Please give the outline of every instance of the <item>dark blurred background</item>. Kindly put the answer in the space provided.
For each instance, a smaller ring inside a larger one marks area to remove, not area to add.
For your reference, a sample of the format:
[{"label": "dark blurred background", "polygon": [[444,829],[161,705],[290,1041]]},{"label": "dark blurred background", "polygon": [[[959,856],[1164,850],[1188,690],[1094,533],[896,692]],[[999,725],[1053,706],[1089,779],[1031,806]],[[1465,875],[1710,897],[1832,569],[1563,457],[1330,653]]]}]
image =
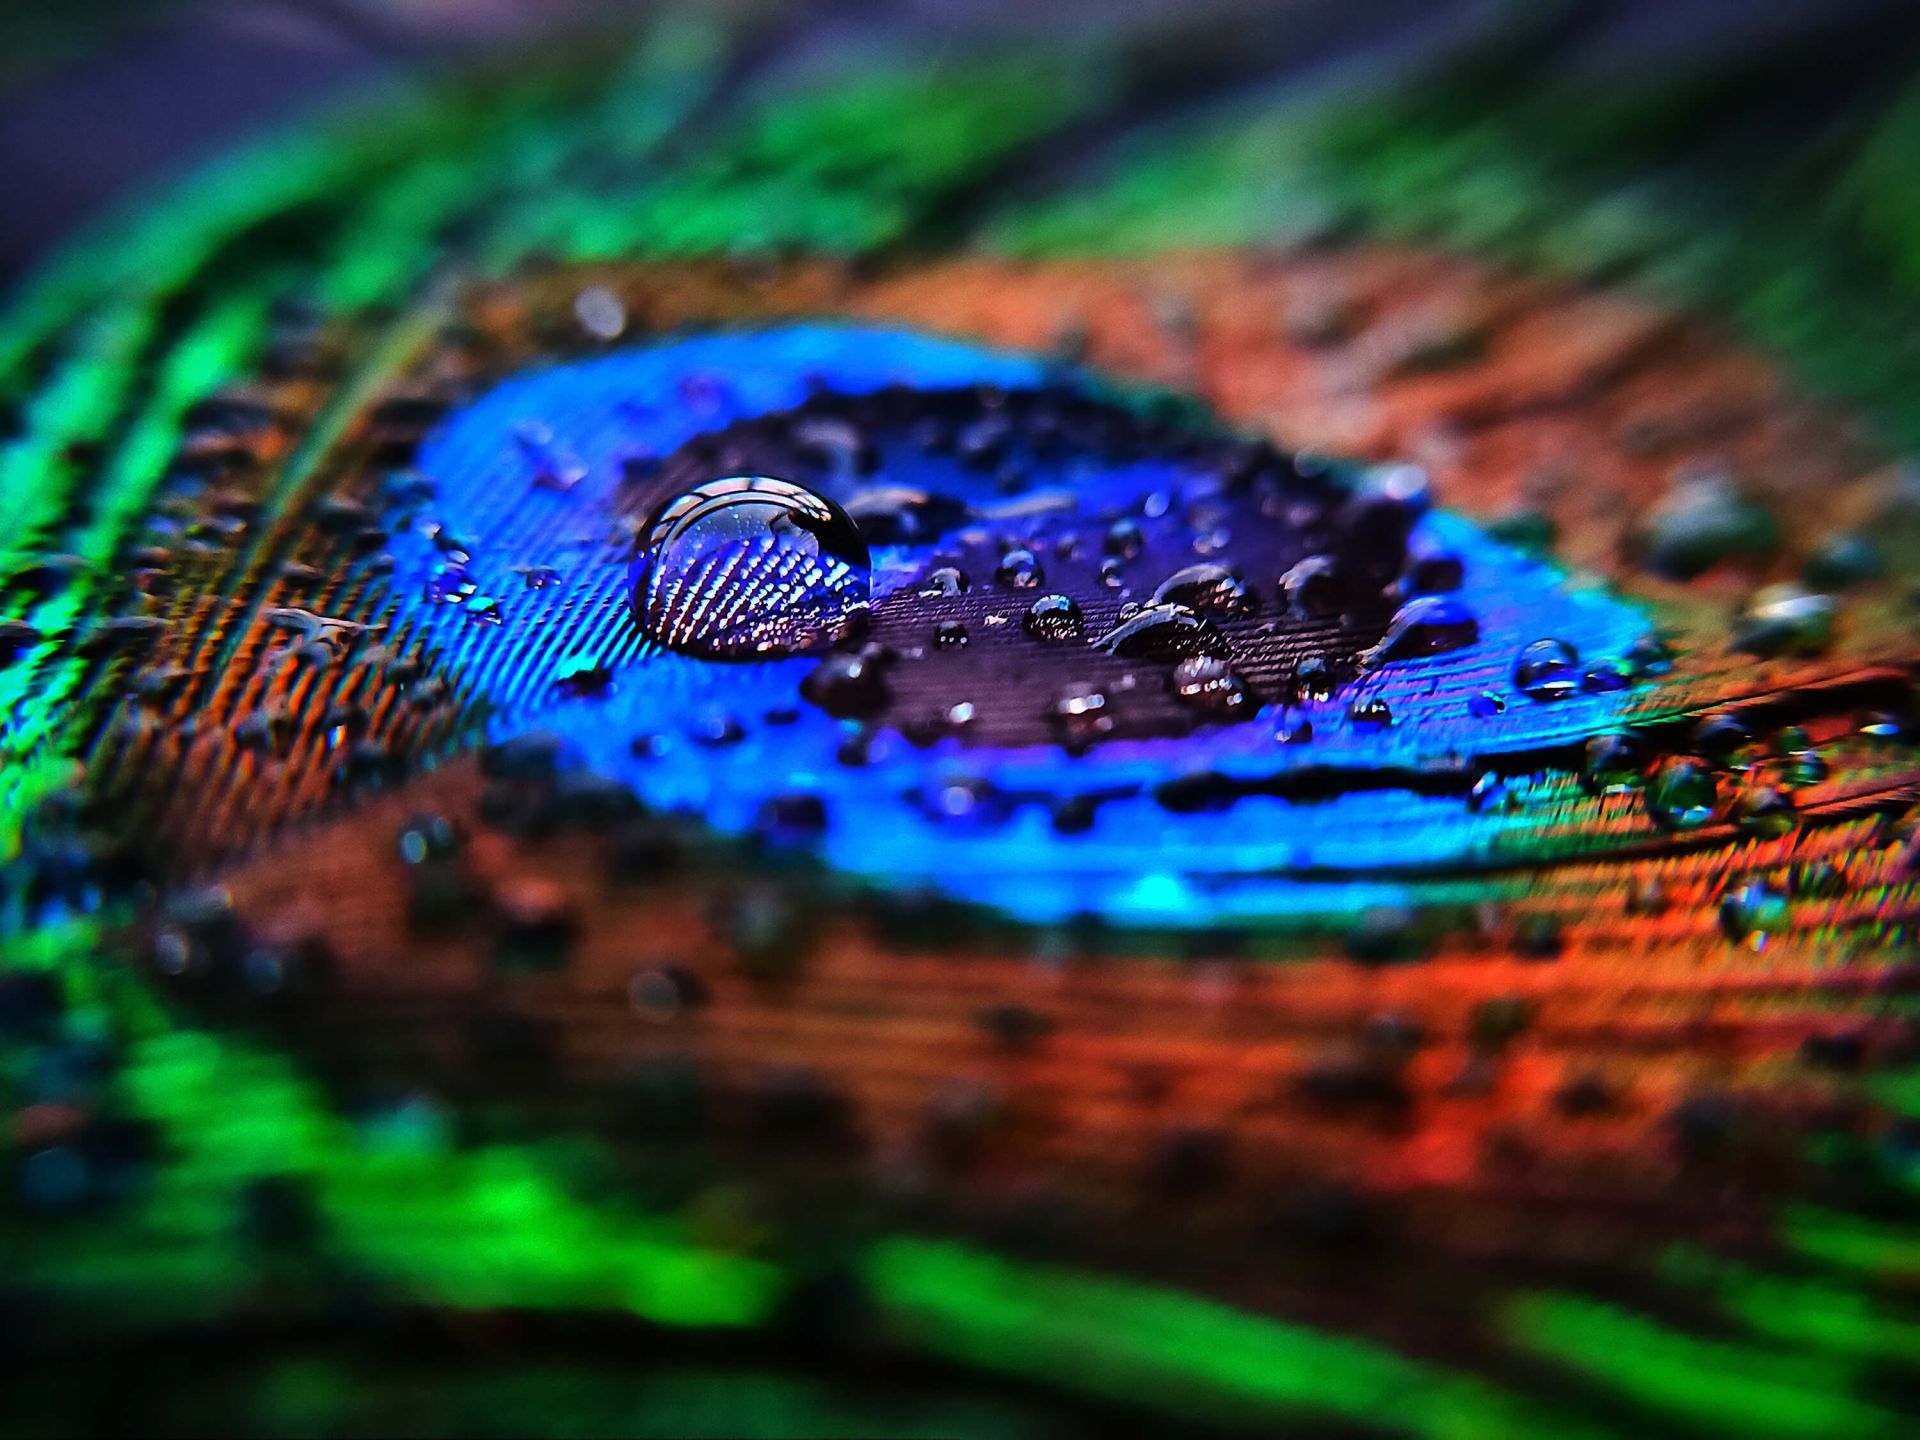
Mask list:
[{"label": "dark blurred background", "polygon": [[[631,24],[659,6],[644,0],[69,0],[0,6],[0,293],[52,243],[120,194],[156,183],[249,132],[314,111],[336,97],[422,69],[536,45],[587,27]],[[1233,26],[1247,86],[1295,83],[1352,60],[1412,65],[1460,37],[1518,19],[1548,37],[1526,60],[1540,71],[1638,76],[1651,69],[1718,68],[1734,55],[1789,79],[1742,92],[1732,128],[1775,123],[1797,137],[1816,132],[1882,79],[1908,68],[1920,47],[1920,7],[1909,0],[1578,0],[1515,5],[1506,0],[1272,0],[1254,7],[1211,0],[1048,0],[1040,6],[1005,0],[794,0],[789,5],[719,0],[733,10],[776,17],[794,44],[862,30],[914,32],[935,47],[1037,26],[1115,25],[1157,14],[1199,27]]]}]

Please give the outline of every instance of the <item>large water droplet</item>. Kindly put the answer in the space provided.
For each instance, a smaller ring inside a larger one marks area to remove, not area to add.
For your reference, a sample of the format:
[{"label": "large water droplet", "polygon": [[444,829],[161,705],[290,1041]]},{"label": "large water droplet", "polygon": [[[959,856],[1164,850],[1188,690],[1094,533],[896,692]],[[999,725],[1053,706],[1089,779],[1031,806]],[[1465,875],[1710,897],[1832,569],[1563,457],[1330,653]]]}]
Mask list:
[{"label": "large water droplet", "polygon": [[1370,664],[1439,654],[1471,646],[1479,640],[1478,619],[1459,601],[1446,596],[1426,595],[1410,600],[1396,611],[1383,638],[1363,657]]},{"label": "large water droplet", "polygon": [[647,526],[632,573],[633,613],[650,639],[672,650],[711,659],[734,660],[777,657],[808,650],[843,633],[865,613],[872,595],[869,550],[852,518],[830,500],[788,480],[755,476],[712,479],[664,504]]},{"label": "large water droplet", "polygon": [[1230,656],[1231,649],[1224,635],[1203,616],[1180,604],[1163,604],[1145,608],[1123,620],[1095,642],[1101,649],[1123,658],[1174,660],[1196,655]]},{"label": "large water droplet", "polygon": [[1252,596],[1241,579],[1225,566],[1210,562],[1202,562],[1181,569],[1162,582],[1151,597],[1154,605],[1179,605],[1194,611],[1224,614],[1242,614],[1254,609]]}]

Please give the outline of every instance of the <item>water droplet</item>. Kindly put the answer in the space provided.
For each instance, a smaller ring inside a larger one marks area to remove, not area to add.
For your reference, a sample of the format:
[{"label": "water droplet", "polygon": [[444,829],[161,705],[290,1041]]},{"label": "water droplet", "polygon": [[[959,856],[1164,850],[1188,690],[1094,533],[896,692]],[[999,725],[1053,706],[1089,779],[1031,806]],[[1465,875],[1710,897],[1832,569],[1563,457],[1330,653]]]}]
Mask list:
[{"label": "water droplet", "polygon": [[1730,711],[1709,712],[1696,723],[1692,737],[1695,750],[1723,764],[1733,764],[1744,761],[1754,744],[1753,732],[1744,720]]},{"label": "water droplet", "polygon": [[1004,823],[1012,813],[1012,801],[987,779],[976,775],[956,774],[938,777],[926,786],[921,797],[924,808],[931,818],[948,825],[972,828],[992,827]]},{"label": "water droplet", "polygon": [[1508,797],[1508,791],[1502,777],[1493,772],[1486,772],[1477,778],[1470,790],[1467,799],[1467,807],[1471,813],[1482,813],[1503,808]]},{"label": "water droplet", "polygon": [[1253,707],[1245,682],[1226,660],[1213,656],[1195,656],[1181,660],[1171,673],[1168,686],[1174,695],[1189,707],[1221,719],[1238,718],[1250,712]]},{"label": "water droplet", "polygon": [[1450,551],[1429,549],[1411,553],[1403,578],[1404,593],[1412,595],[1435,594],[1457,590],[1464,581],[1464,562],[1460,556]]},{"label": "water droplet", "polygon": [[1803,657],[1821,655],[1831,646],[1835,605],[1831,596],[1809,591],[1793,583],[1784,583],[1765,587],[1751,596],[1733,622],[1732,643],[1737,650],[1765,657],[1794,656]]},{"label": "water droplet", "polygon": [[1620,692],[1630,687],[1635,677],[1632,666],[1626,660],[1618,658],[1605,658],[1589,665],[1582,674],[1581,687],[1584,692],[1592,694]]},{"label": "water droplet", "polygon": [[1445,653],[1473,645],[1479,640],[1478,619],[1460,602],[1448,596],[1426,595],[1410,600],[1396,611],[1383,638],[1362,657],[1364,663],[1373,664]]},{"label": "water droplet", "polygon": [[1099,569],[1099,579],[1103,586],[1110,589],[1120,589],[1125,583],[1125,575],[1123,563],[1111,556],[1102,560]]},{"label": "water droplet", "polygon": [[1639,782],[1643,747],[1637,737],[1624,733],[1607,733],[1593,736],[1587,741],[1581,782],[1590,793],[1598,794],[1630,787]]},{"label": "water droplet", "polygon": [[706,482],[667,502],[646,526],[640,554],[632,570],[634,615],[649,638],[669,649],[704,658],[734,660],[780,656],[804,651],[845,633],[867,610],[872,589],[868,548],[851,518],[830,500],[791,482],[768,477],[733,477]]},{"label": "water droplet", "polygon": [[1004,552],[995,571],[995,581],[1004,586],[1016,589],[1030,589],[1039,587],[1045,580],[1044,568],[1031,550],[1021,547],[1017,547]]},{"label": "water droplet", "polygon": [[1391,710],[1385,701],[1375,698],[1355,699],[1348,707],[1347,719],[1358,727],[1377,730],[1389,727],[1393,722]]},{"label": "water droplet", "polygon": [[945,650],[964,648],[970,643],[970,635],[964,623],[958,620],[947,620],[939,623],[934,629],[933,642],[937,648]]},{"label": "water droplet", "polygon": [[845,507],[869,545],[904,545],[924,542],[962,523],[967,515],[963,503],[909,486],[874,486],[850,496]]},{"label": "water droplet", "polygon": [[1090,683],[1080,682],[1069,686],[1051,706],[1049,714],[1065,745],[1070,749],[1084,748],[1111,730],[1113,721],[1110,704],[1104,692]]},{"label": "water droplet", "polygon": [[1323,657],[1307,656],[1295,666],[1292,677],[1293,692],[1299,701],[1322,703],[1332,698],[1336,687],[1331,669]]},{"label": "water droplet", "polygon": [[1721,930],[1733,941],[1761,950],[1770,938],[1785,933],[1791,920],[1788,896],[1766,880],[1752,880],[1729,890],[1721,899],[1719,913]]},{"label": "water droplet", "polygon": [[1623,657],[1635,679],[1640,679],[1667,674],[1672,670],[1675,652],[1668,643],[1656,636],[1647,635],[1636,639],[1628,648]]},{"label": "water droplet", "polygon": [[1643,539],[1645,563],[1656,574],[1676,580],[1691,579],[1727,559],[1768,559],[1778,546],[1778,527],[1770,514],[1741,496],[1725,474],[1677,475],[1671,493],[1653,512]]},{"label": "water droplet", "polygon": [[1752,785],[1743,788],[1736,794],[1730,810],[1730,818],[1741,833],[1759,839],[1776,839],[1792,832],[1799,823],[1797,809],[1791,797],[1784,791],[1769,785]]},{"label": "water droplet", "polygon": [[1562,640],[1549,638],[1532,642],[1523,648],[1516,659],[1512,676],[1515,687],[1537,702],[1550,702],[1564,699],[1574,694],[1579,687],[1578,654],[1573,646]]},{"label": "water droplet", "polygon": [[1703,760],[1689,756],[1671,756],[1660,761],[1648,776],[1645,800],[1648,810],[1657,825],[1669,831],[1691,830],[1707,823],[1712,817],[1718,796],[1718,786],[1714,775]]},{"label": "water droplet", "polygon": [[1023,627],[1030,636],[1049,642],[1059,642],[1078,637],[1083,631],[1083,618],[1079,607],[1070,597],[1057,594],[1050,594],[1039,598],[1030,606],[1023,621]]},{"label": "water droplet", "polygon": [[835,718],[867,718],[878,714],[888,706],[891,694],[880,665],[867,655],[836,653],[823,658],[801,683],[800,692],[804,698]]},{"label": "water droplet", "polygon": [[1476,718],[1490,718],[1504,713],[1506,709],[1505,701],[1499,696],[1491,692],[1482,692],[1471,697],[1468,702],[1468,713]]},{"label": "water droplet", "polygon": [[1883,572],[1884,564],[1879,548],[1871,539],[1857,534],[1842,532],[1828,536],[1807,560],[1803,573],[1808,584],[1822,590],[1845,589],[1875,579]]},{"label": "water droplet", "polygon": [[1280,583],[1283,598],[1289,613],[1302,618],[1320,618],[1337,613],[1343,602],[1343,587],[1335,562],[1326,555],[1311,555],[1294,564],[1282,577]]},{"label": "water droplet", "polygon": [[956,566],[948,564],[938,566],[928,572],[922,581],[918,594],[924,598],[951,598],[966,593],[972,584],[965,572]]},{"label": "water droplet", "polygon": [[1138,557],[1145,548],[1145,538],[1141,526],[1134,519],[1122,517],[1110,526],[1103,541],[1103,548],[1106,555],[1119,560],[1130,560]]},{"label": "water droplet", "polygon": [[1142,608],[1124,618],[1095,642],[1101,649],[1121,658],[1175,660],[1193,655],[1231,656],[1231,649],[1224,635],[1205,617],[1182,605],[1168,604]]},{"label": "water droplet", "polygon": [[1240,578],[1227,568],[1214,562],[1202,562],[1184,568],[1167,578],[1154,592],[1151,603],[1155,605],[1179,605],[1200,613],[1243,614],[1255,608],[1252,596]]},{"label": "water droplet", "polygon": [[731,747],[743,741],[746,733],[739,719],[731,713],[717,706],[708,705],[697,709],[686,724],[688,737],[701,746],[715,749]]}]

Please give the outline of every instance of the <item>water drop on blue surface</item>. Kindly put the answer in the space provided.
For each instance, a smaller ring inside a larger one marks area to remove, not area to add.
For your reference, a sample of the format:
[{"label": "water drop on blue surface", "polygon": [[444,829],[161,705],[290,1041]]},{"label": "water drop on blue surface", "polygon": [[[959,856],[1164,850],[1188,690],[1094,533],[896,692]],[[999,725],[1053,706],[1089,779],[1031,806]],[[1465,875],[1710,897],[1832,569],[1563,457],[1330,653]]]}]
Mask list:
[{"label": "water drop on blue surface", "polygon": [[1371,663],[1435,655],[1471,646],[1479,640],[1478,619],[1459,601],[1444,596],[1424,595],[1409,601],[1396,611],[1383,638],[1364,657]]},{"label": "water drop on blue surface", "polygon": [[1385,701],[1375,698],[1354,700],[1348,707],[1347,718],[1357,727],[1367,730],[1377,730],[1391,726],[1393,719],[1390,708]]},{"label": "water drop on blue surface", "polygon": [[870,557],[865,540],[848,514],[828,499],[792,482],[769,477],[743,476],[708,481],[668,501],[647,525],[632,573],[633,613],[648,637],[666,648],[708,659],[739,660],[776,657],[806,651],[843,634],[865,614],[871,597]]},{"label": "water drop on blue surface", "polygon": [[1530,643],[1520,651],[1513,668],[1513,682],[1516,688],[1537,702],[1549,702],[1565,699],[1579,689],[1578,653],[1573,646],[1559,639],[1542,639]]}]

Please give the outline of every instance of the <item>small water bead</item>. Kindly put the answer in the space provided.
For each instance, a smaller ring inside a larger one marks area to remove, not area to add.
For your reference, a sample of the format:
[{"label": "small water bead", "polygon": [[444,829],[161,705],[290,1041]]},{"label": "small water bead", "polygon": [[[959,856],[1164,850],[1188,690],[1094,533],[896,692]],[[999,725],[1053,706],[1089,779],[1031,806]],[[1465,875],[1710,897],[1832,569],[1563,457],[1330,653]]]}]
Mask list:
[{"label": "small water bead", "polygon": [[1248,613],[1254,609],[1254,600],[1244,582],[1227,567],[1211,562],[1202,562],[1181,569],[1163,581],[1153,594],[1151,603],[1155,605],[1178,605],[1197,612],[1234,615]]},{"label": "small water bead", "polygon": [[940,776],[928,783],[921,794],[922,806],[930,817],[946,825],[968,828],[988,828],[1004,823],[1012,815],[1013,801],[984,777],[964,774]]},{"label": "small water bead", "polygon": [[1735,764],[1748,758],[1755,743],[1753,731],[1745,721],[1731,712],[1717,711],[1703,716],[1695,725],[1692,739],[1694,750],[1723,764]]},{"label": "small water bead", "polygon": [[1058,594],[1049,594],[1034,601],[1024,617],[1023,627],[1028,635],[1056,644],[1082,635],[1084,622],[1080,608],[1071,598]]},{"label": "small water bead", "polygon": [[1180,660],[1169,677],[1169,690],[1183,703],[1193,709],[1223,719],[1237,718],[1251,712],[1253,704],[1245,682],[1226,660],[1212,656],[1197,656]]},{"label": "small water bead", "polygon": [[871,599],[870,557],[866,543],[852,519],[832,501],[790,481],[759,475],[709,480],[666,503],[644,528],[641,550],[632,570],[634,615],[649,638],[667,648],[708,659],[743,660],[801,653],[843,634],[864,616]]},{"label": "small water bead", "polygon": [[1505,808],[1509,793],[1503,778],[1494,772],[1486,772],[1477,778],[1470,790],[1467,799],[1467,809],[1476,814]]},{"label": "small water bead", "polygon": [[1469,714],[1476,718],[1490,718],[1504,713],[1506,709],[1505,701],[1499,696],[1491,692],[1482,692],[1469,698],[1467,707]]},{"label": "small water bead", "polygon": [[1370,729],[1383,729],[1392,725],[1393,717],[1390,708],[1384,700],[1374,699],[1357,699],[1350,704],[1347,711],[1347,719],[1359,727]]},{"label": "small water bead", "polygon": [[1705,824],[1712,818],[1718,798],[1718,783],[1712,771],[1704,761],[1692,756],[1670,756],[1657,763],[1647,778],[1646,805],[1656,824],[1669,831],[1691,830]]},{"label": "small water bead", "polygon": [[918,594],[924,598],[952,598],[966,593],[971,587],[971,581],[965,572],[956,566],[948,564],[938,566],[928,572],[921,582]]},{"label": "small water bead", "polygon": [[1587,694],[1616,693],[1629,689],[1636,677],[1632,668],[1623,658],[1606,658],[1588,665],[1582,675],[1581,688]]},{"label": "small water bead", "polygon": [[1120,658],[1172,660],[1198,655],[1214,655],[1229,659],[1232,650],[1225,636],[1207,618],[1180,604],[1163,604],[1144,608],[1123,619],[1095,642],[1098,647]]},{"label": "small water bead", "polygon": [[1645,635],[1632,642],[1621,657],[1635,679],[1644,679],[1671,673],[1675,656],[1672,646],[1657,636]]},{"label": "small water bead", "polygon": [[1325,660],[1317,656],[1310,656],[1303,659],[1295,666],[1292,677],[1292,685],[1295,696],[1300,701],[1322,703],[1332,698],[1336,687],[1331,669]]},{"label": "small water bead", "polygon": [[1125,570],[1121,561],[1111,556],[1102,560],[1099,569],[1099,579],[1102,585],[1110,589],[1120,589],[1125,583]]},{"label": "small water bead", "polygon": [[1103,550],[1107,556],[1119,560],[1130,560],[1138,557],[1145,548],[1145,538],[1140,524],[1130,518],[1121,518],[1110,525],[1103,542]]},{"label": "small water bead", "polygon": [[1566,699],[1577,692],[1580,682],[1578,653],[1574,647],[1563,640],[1549,638],[1535,641],[1524,647],[1517,656],[1512,674],[1514,686],[1536,702],[1551,702]]},{"label": "small water bead", "polygon": [[801,682],[801,696],[835,718],[847,719],[871,717],[883,711],[891,700],[891,693],[878,660],[863,654],[836,653],[823,658]]},{"label": "small water bead", "polygon": [[1790,904],[1786,894],[1767,880],[1752,880],[1731,889],[1721,899],[1719,910],[1720,927],[1730,940],[1759,949],[1771,938],[1787,932],[1790,921]]},{"label": "small water bead", "polygon": [[938,623],[933,634],[933,642],[937,648],[945,650],[959,649],[967,646],[970,642],[970,635],[964,623],[958,620],[949,620]]},{"label": "small water bead", "polygon": [[729,748],[742,742],[746,736],[745,728],[734,714],[715,704],[697,708],[688,721],[686,731],[688,738],[702,747],[712,749]]},{"label": "small water bead", "polygon": [[1768,785],[1752,785],[1743,788],[1736,795],[1730,811],[1730,818],[1741,833],[1757,839],[1776,839],[1791,833],[1799,824],[1797,808],[1790,795],[1776,787]]},{"label": "small water bead", "polygon": [[994,578],[997,583],[1013,589],[1031,589],[1039,587],[1045,580],[1045,571],[1040,561],[1030,549],[1018,547],[1008,550],[1003,554],[995,570]]},{"label": "small water bead", "polygon": [[1373,664],[1435,655],[1473,646],[1479,639],[1479,620],[1463,605],[1449,596],[1426,595],[1410,600],[1396,611],[1383,638],[1362,657],[1364,663]]},{"label": "small water bead", "polygon": [[1063,742],[1070,749],[1082,748],[1109,732],[1113,725],[1111,705],[1104,692],[1090,683],[1079,682],[1071,685],[1058,697],[1050,708],[1049,715]]}]

